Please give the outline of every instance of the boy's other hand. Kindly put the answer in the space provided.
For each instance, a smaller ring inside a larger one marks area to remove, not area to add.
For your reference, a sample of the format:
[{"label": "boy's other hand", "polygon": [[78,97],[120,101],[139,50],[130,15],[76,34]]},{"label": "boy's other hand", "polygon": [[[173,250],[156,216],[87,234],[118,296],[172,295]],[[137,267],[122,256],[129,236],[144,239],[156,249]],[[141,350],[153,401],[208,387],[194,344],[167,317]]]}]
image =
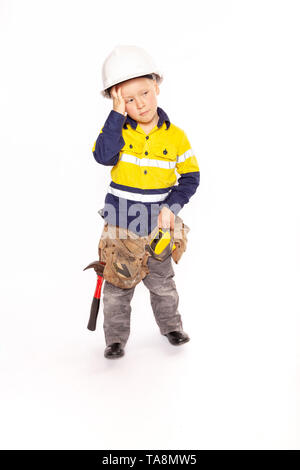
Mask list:
[{"label": "boy's other hand", "polygon": [[121,91],[121,87],[116,88],[116,85],[111,88],[110,93],[113,99],[113,110],[122,114],[125,115],[125,101],[122,96]]},{"label": "boy's other hand", "polygon": [[169,229],[173,229],[174,231],[175,214],[169,209],[165,206],[161,209],[161,210],[158,217],[158,228]]}]

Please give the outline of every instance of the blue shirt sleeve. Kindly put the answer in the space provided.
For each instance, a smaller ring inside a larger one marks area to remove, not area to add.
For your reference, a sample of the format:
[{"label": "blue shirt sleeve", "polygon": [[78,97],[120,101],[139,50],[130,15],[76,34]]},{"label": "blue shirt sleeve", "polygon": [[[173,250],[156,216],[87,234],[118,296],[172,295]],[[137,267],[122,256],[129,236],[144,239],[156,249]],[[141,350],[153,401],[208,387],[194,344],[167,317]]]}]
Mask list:
[{"label": "blue shirt sleeve", "polygon": [[99,135],[94,145],[93,150],[93,155],[96,161],[101,164],[108,166],[114,166],[118,161],[119,157],[119,153],[122,148],[125,144],[122,134],[122,129],[126,119],[126,116],[118,112],[111,110]]},{"label": "blue shirt sleeve", "polygon": [[191,197],[196,191],[200,183],[200,171],[196,171],[198,172],[193,172],[182,174],[178,180],[178,184],[173,187],[170,193],[167,197],[162,203],[161,208],[166,205],[170,208],[175,215],[177,215],[184,205],[189,202]]}]

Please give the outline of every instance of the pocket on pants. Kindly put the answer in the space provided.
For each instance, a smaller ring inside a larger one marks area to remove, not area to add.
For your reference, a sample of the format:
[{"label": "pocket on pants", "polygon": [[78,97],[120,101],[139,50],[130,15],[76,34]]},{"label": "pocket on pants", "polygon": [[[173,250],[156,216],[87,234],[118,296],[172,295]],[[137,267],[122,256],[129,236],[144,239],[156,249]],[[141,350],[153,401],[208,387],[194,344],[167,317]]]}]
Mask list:
[{"label": "pocket on pants", "polygon": [[148,259],[148,265],[150,273],[158,276],[162,278],[172,277],[175,275],[172,264],[172,257],[171,255],[163,261],[160,261],[150,256]]}]

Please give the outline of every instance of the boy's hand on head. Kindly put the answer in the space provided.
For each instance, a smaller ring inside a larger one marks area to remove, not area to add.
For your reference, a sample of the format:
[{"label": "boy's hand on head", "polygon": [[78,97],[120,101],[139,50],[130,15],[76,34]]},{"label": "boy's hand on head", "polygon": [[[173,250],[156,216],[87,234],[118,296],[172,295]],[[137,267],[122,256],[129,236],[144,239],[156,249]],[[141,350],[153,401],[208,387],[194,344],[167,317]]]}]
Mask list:
[{"label": "boy's hand on head", "polygon": [[161,210],[158,217],[158,228],[169,229],[173,229],[174,231],[175,214],[169,209],[165,206],[161,209]]},{"label": "boy's hand on head", "polygon": [[111,88],[110,93],[113,99],[113,110],[120,113],[121,114],[125,115],[125,101],[122,96],[121,91],[121,87],[116,88],[116,85]]}]

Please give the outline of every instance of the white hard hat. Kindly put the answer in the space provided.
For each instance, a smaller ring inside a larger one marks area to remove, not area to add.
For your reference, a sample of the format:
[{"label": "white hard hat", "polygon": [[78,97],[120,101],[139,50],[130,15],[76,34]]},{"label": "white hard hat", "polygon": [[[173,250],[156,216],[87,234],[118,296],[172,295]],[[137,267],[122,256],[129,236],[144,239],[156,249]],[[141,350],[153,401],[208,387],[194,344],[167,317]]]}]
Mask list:
[{"label": "white hard hat", "polygon": [[117,45],[105,60],[103,64],[102,71],[103,87],[101,94],[105,97],[110,97],[107,89],[119,83],[132,78],[136,78],[143,75],[154,74],[158,84],[162,83],[163,77],[162,73],[158,69],[151,56],[142,48],[132,45]]}]

